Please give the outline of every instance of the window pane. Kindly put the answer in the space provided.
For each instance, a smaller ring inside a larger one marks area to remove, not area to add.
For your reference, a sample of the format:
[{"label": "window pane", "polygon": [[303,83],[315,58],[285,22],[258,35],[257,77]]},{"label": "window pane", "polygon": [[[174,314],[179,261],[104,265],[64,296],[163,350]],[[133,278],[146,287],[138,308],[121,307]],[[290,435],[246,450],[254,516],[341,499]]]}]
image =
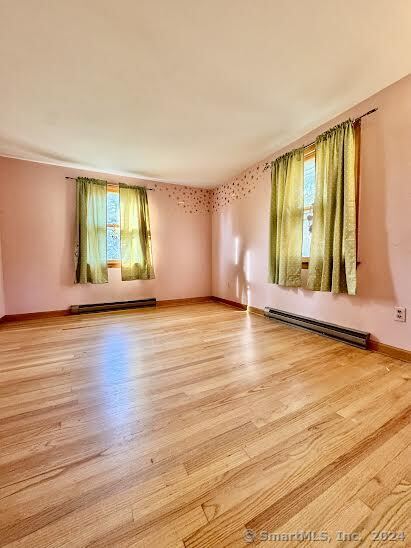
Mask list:
[{"label": "window pane", "polygon": [[311,236],[313,216],[313,207],[315,195],[315,158],[310,158],[304,162],[304,207],[303,230],[303,234],[302,257],[309,257],[310,255]]},{"label": "window pane", "polygon": [[107,224],[115,224],[120,225],[119,215],[120,217],[119,204],[119,192],[107,192]]},{"label": "window pane", "polygon": [[120,221],[119,193],[109,191],[107,194],[107,225],[117,225],[117,227],[107,226],[107,260],[120,260],[120,231],[119,227]]},{"label": "window pane", "polygon": [[304,161],[304,206],[309,206],[313,205],[315,196],[315,158]]},{"label": "window pane", "polygon": [[107,260],[120,260],[120,231],[119,227],[107,227]]},{"label": "window pane", "polygon": [[310,256],[311,234],[312,229],[313,209],[312,207],[304,210],[303,227],[303,237],[302,255],[305,259]]}]

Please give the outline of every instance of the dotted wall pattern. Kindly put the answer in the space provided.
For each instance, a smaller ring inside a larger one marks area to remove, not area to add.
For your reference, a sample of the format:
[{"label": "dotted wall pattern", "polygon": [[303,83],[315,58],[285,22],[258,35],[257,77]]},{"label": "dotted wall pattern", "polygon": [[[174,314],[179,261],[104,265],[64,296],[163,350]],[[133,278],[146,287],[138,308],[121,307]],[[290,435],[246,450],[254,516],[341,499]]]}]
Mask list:
[{"label": "dotted wall pattern", "polygon": [[270,178],[271,175],[270,164],[264,161],[249,168],[228,182],[221,185],[214,189],[212,197],[211,210],[215,212],[219,211],[235,201],[247,198],[256,188],[259,183],[266,178]]},{"label": "dotted wall pattern", "polygon": [[172,200],[188,214],[205,214],[210,213],[211,209],[212,195],[211,189],[201,188],[179,185],[159,183],[154,183],[150,186],[157,192],[164,193],[168,198]]},{"label": "dotted wall pattern", "polygon": [[213,189],[202,188],[162,183],[154,183],[150,186],[157,192],[161,192],[172,200],[188,214],[206,214],[219,211],[235,201],[247,198],[256,188],[259,183],[265,178],[269,179],[271,175],[270,164],[264,161],[249,168],[229,181]]}]

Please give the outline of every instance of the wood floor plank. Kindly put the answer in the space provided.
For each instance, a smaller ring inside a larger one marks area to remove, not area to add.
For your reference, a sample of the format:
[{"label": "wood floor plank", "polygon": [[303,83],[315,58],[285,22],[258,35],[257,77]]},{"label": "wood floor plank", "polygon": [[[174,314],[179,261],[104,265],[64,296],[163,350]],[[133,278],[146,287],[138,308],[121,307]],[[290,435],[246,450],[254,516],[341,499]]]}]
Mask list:
[{"label": "wood floor plank", "polygon": [[409,446],[405,449],[391,461],[380,471],[370,479],[358,493],[358,497],[373,510],[383,500],[402,479],[406,479],[411,472],[411,446]]},{"label": "wood floor plank", "polygon": [[410,520],[411,512],[411,484],[406,480],[401,480],[387,496],[382,499],[357,529],[360,534],[361,539],[354,545],[359,546],[385,546],[388,544],[391,546],[406,546],[410,544],[411,528]]},{"label": "wood floor plank", "polygon": [[152,309],[49,318],[0,325],[0,546],[39,547],[125,546],[188,547],[244,546],[245,528],[278,532],[287,528],[350,528],[361,534],[364,545],[378,545],[379,540],[370,541],[373,528],[407,528],[410,491],[410,371],[408,365],[380,354],[368,352],[216,303],[209,302]]},{"label": "wood floor plank", "polygon": [[[336,541],[338,531],[357,532],[354,526],[355,516],[350,517],[350,508],[356,508],[351,505],[358,500],[364,486],[368,484],[371,478],[381,473],[387,462],[391,463],[395,461],[407,450],[411,433],[411,426],[408,425],[363,459],[347,474],[343,475],[340,479],[310,503],[305,506],[289,520],[273,532],[279,534],[285,531],[327,531],[332,541]],[[310,539],[301,542],[288,544],[292,546],[310,546]],[[341,513],[347,508],[348,510],[347,519],[351,519],[350,523],[341,519]],[[368,514],[372,511],[369,507]]]},{"label": "wood floor plank", "polygon": [[[243,523],[247,529],[273,531],[286,522],[306,505],[310,503],[344,475],[367,454],[408,424],[411,411],[411,407],[387,421],[367,436],[362,436],[358,427],[351,428],[346,422],[339,422],[331,417],[328,422],[285,442],[279,453],[273,448],[274,456],[270,457],[268,452],[268,468],[253,474],[247,474],[247,483],[241,481],[233,485],[227,498],[227,486],[224,486],[224,496],[210,501],[219,509],[217,515],[209,524],[185,540],[187,546],[207,546],[211,539],[216,539],[221,546],[225,545],[225,538]],[[304,435],[310,434],[310,440],[304,439]]]}]

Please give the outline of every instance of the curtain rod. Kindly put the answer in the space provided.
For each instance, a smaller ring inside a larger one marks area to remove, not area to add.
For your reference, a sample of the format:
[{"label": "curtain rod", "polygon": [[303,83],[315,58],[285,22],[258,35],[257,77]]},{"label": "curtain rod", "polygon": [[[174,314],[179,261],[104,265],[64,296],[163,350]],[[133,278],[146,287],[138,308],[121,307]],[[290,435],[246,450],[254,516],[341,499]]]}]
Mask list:
[{"label": "curtain rod", "polygon": [[[66,176],[65,178],[70,180],[74,180],[74,181],[78,178]],[[147,190],[154,191],[155,189],[147,187],[143,187]],[[114,183],[106,182],[109,184],[117,184],[119,183]]]},{"label": "curtain rod", "polygon": [[[367,116],[377,111],[379,109],[376,107],[365,113],[361,115],[354,119],[353,118],[353,123],[355,123],[361,120],[362,118]],[[307,148],[315,144],[315,141],[313,141],[305,145],[304,144],[302,148]],[[267,162],[265,166],[263,171],[265,171],[271,167],[271,162]]]}]

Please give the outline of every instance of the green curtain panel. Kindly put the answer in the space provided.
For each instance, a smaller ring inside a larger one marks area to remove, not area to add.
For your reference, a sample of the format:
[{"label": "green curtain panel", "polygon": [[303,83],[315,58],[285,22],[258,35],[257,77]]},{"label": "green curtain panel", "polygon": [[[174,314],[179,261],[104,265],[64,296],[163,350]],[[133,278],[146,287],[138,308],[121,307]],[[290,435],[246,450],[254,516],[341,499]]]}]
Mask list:
[{"label": "green curtain panel", "polygon": [[275,160],[272,164],[272,182],[270,226],[269,273],[269,282],[285,286],[296,287],[301,286],[302,248],[303,210],[304,149],[300,148],[292,151]]},{"label": "green curtain panel", "polygon": [[326,132],[317,138],[315,145],[316,151],[316,187],[310,256],[307,287],[313,290],[328,291],[356,295],[356,154],[354,125],[352,121],[347,121]]},{"label": "green curtain panel", "polygon": [[120,225],[121,247],[121,272],[123,281],[134,280],[144,280],[154,278],[154,272],[152,256],[150,223],[147,193],[145,187],[128,186],[120,183],[119,187],[120,199]]},{"label": "green curtain panel", "polygon": [[76,283],[91,283],[95,284],[108,283],[106,226],[107,204],[106,196],[107,194],[107,182],[94,179],[82,178],[76,178],[77,198],[77,239],[75,255],[76,257]]}]

